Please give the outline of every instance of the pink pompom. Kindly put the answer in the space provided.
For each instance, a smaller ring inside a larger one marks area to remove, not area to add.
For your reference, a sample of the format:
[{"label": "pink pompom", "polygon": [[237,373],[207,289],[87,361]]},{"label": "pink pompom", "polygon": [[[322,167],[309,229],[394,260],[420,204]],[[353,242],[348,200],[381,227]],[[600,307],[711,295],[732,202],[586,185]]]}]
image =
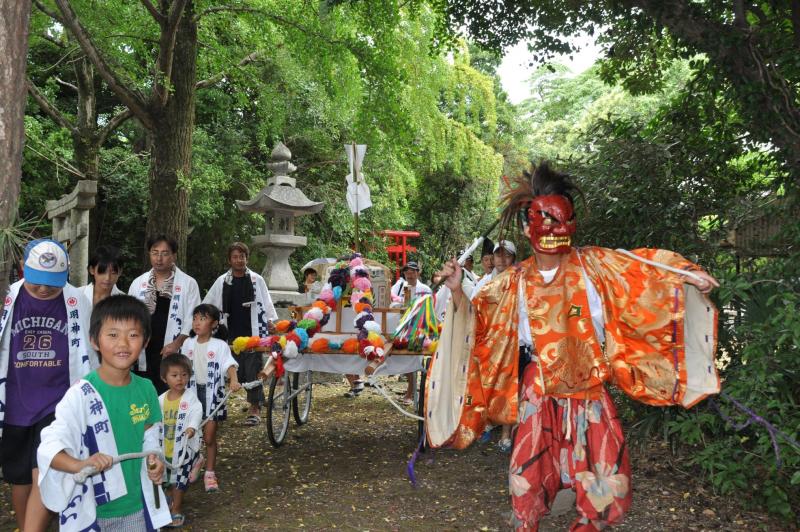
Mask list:
[{"label": "pink pompom", "polygon": [[304,318],[308,319],[312,319],[318,322],[322,320],[324,314],[322,310],[316,307],[312,307],[312,308],[308,310],[304,316]]},{"label": "pink pompom", "polygon": [[324,288],[320,293],[318,297],[326,301],[328,300],[332,300],[334,299],[333,292],[330,288]]},{"label": "pink pompom", "polygon": [[431,345],[431,341],[430,339],[426,337],[423,342],[423,348],[426,349]]},{"label": "pink pompom", "polygon": [[350,301],[352,306],[355,306],[356,303],[358,303],[363,294],[355,292],[353,292],[351,296]]},{"label": "pink pompom", "polygon": [[358,277],[353,280],[352,284],[354,288],[363,291],[369,290],[371,287],[371,283],[369,279],[364,277]]},{"label": "pink pompom", "polygon": [[361,257],[357,257],[353,259],[352,259],[349,264],[350,268],[355,268],[355,267],[363,265],[363,260]]}]

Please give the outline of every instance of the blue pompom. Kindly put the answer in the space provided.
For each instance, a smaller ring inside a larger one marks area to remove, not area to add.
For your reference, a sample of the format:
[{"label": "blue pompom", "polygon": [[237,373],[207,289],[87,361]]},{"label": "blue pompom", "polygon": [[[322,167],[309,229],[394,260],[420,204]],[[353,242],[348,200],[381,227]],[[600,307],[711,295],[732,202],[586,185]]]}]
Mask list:
[{"label": "blue pompom", "polygon": [[301,341],[301,345],[299,347],[300,351],[306,348],[308,344],[309,338],[308,334],[306,330],[301,328],[294,329],[295,334],[297,334]]},{"label": "blue pompom", "polygon": [[334,286],[332,290],[334,298],[338,301],[341,297],[342,293],[342,288],[339,286]]}]

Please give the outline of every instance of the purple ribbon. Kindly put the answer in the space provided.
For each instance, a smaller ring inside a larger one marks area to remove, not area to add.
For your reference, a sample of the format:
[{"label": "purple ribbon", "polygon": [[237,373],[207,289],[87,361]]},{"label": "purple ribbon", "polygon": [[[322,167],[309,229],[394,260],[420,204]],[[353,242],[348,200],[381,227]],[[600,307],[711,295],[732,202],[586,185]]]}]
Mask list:
[{"label": "purple ribbon", "polygon": [[413,487],[417,487],[417,481],[415,473],[415,464],[418,457],[424,444],[425,438],[425,432],[423,431],[420,441],[407,464],[407,473],[410,481]]},{"label": "purple ribbon", "polygon": [[768,431],[776,459],[776,466],[779,471],[782,466],[780,451],[777,440],[778,436],[783,438],[792,445],[800,450],[800,443],[787,434],[781,431],[768,421],[734,398],[724,392],[720,392],[720,396],[729,401],[739,410],[749,417],[741,423],[737,423],[729,416],[724,413],[717,402],[710,398],[710,404],[728,424],[730,424],[735,431],[739,431],[747,427],[754,422],[763,426]]}]

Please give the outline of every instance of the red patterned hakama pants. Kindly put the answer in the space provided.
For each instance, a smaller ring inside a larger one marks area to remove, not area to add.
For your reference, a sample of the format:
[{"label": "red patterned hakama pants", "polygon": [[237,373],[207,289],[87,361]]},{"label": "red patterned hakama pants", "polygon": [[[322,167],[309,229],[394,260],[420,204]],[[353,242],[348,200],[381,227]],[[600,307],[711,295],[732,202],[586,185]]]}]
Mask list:
[{"label": "red patterned hakama pants", "polygon": [[566,399],[539,395],[534,391],[533,382],[534,373],[538,368],[535,361],[525,367],[521,389],[519,417],[510,464],[509,481],[516,530],[537,531],[539,520],[548,513],[553,500],[560,489],[571,488],[576,492],[576,505],[579,516],[570,528],[574,531],[595,531],[620,522],[631,503],[630,470],[628,452],[614,404],[605,388],[599,400]]}]

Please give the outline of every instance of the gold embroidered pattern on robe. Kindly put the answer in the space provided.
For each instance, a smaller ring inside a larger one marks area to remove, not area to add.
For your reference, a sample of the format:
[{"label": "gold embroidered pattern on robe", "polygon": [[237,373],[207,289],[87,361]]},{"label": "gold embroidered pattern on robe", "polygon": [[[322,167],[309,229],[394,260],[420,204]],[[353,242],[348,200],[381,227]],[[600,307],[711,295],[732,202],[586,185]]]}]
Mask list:
[{"label": "gold embroidered pattern on robe", "polygon": [[[483,287],[473,300],[476,317],[474,347],[469,362],[467,389],[458,427],[450,444],[457,448],[465,448],[481,433],[486,424],[512,424],[516,422],[518,406],[518,317],[519,283],[523,282],[529,320],[537,358],[530,363],[538,365],[534,386],[538,393],[559,397],[598,399],[604,382],[611,381],[633,398],[651,405],[681,404],[688,377],[684,363],[684,307],[683,278],[677,274],[644,264],[618,252],[606,248],[586,247],[563,256],[556,277],[549,283],[545,283],[532,257],[508,270]],[[606,349],[598,344],[593,326],[582,271],[591,280],[602,300],[605,323]],[[673,251],[643,249],[632,251],[643,257],[683,269],[698,268]]]}]

